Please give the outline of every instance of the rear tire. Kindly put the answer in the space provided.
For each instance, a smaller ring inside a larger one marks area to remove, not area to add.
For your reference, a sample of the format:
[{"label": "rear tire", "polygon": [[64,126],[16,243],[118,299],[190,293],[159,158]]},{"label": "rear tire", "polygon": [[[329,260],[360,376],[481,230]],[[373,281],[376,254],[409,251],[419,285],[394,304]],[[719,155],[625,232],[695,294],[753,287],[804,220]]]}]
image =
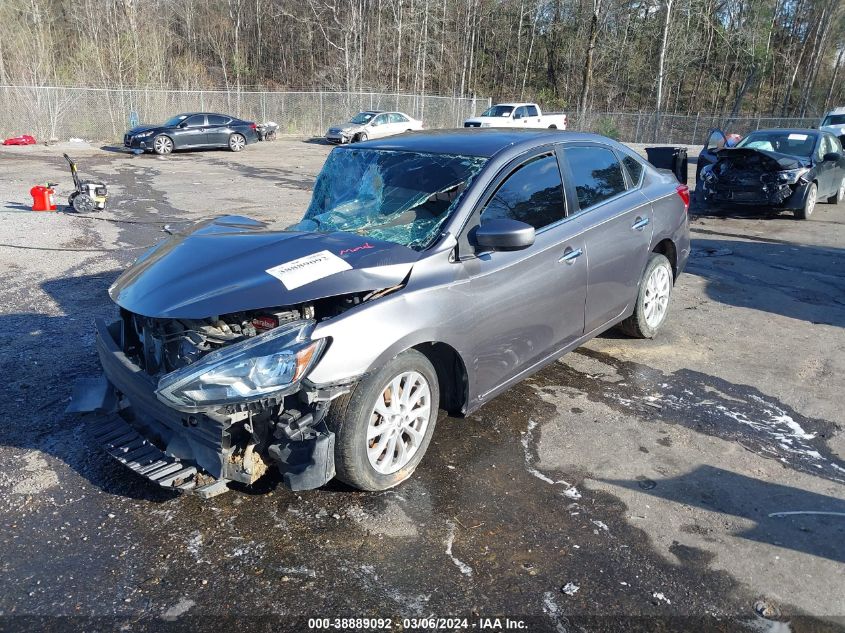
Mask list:
[{"label": "rear tire", "polygon": [[[329,429],[335,433],[335,465],[337,479],[361,490],[376,491],[394,487],[410,477],[426,452],[433,434],[438,415],[439,391],[436,371],[427,358],[416,350],[408,350],[394,358],[376,372],[368,375],[349,392],[333,401],[326,419]],[[397,390],[401,394],[394,399]]]},{"label": "rear tire", "polygon": [[549,126],[548,129],[555,130],[557,129],[557,126],[553,124]]},{"label": "rear tire", "polygon": [[639,290],[633,314],[619,324],[619,329],[631,336],[637,338],[654,338],[664,323],[668,314],[670,300],[673,287],[673,272],[670,262],[664,255],[657,253],[651,253],[641,278],[639,286]]},{"label": "rear tire", "polygon": [[827,203],[832,204],[839,204],[845,197],[845,177],[843,177],[835,194],[827,198]]},{"label": "rear tire", "polygon": [[805,220],[809,219],[813,212],[817,201],[817,187],[816,183],[809,183],[805,196],[803,208],[795,210],[795,217],[801,220]]},{"label": "rear tire", "polygon": [[240,152],[244,148],[246,144],[246,140],[244,136],[238,133],[234,133],[230,135],[228,143],[229,149],[234,152]]}]

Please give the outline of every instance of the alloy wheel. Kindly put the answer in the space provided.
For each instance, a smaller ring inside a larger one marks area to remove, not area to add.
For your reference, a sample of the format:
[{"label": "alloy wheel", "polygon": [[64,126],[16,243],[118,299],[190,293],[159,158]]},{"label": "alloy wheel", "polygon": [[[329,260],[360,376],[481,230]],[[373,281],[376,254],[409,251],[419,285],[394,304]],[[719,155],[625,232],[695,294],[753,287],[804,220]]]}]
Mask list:
[{"label": "alloy wheel", "polygon": [[246,143],[244,137],[238,134],[233,134],[229,141],[229,145],[231,150],[236,152],[240,151],[244,148]]},{"label": "alloy wheel", "polygon": [[654,268],[646,282],[645,295],[643,303],[643,310],[646,322],[650,328],[656,328],[664,319],[667,311],[671,289],[671,275],[666,266],[661,265]]},{"label": "alloy wheel", "polygon": [[805,215],[810,216],[814,210],[816,204],[817,198],[817,191],[816,187],[811,185],[810,190],[808,193],[805,210]]},{"label": "alloy wheel", "polygon": [[157,153],[162,154],[168,154],[172,152],[173,148],[173,144],[172,140],[168,137],[164,136],[160,136],[154,140],[154,148]]},{"label": "alloy wheel", "polygon": [[429,422],[432,404],[430,387],[425,377],[416,371],[408,371],[395,376],[382,390],[377,398],[371,414],[366,436],[367,446],[367,455],[371,466],[380,474],[392,474],[407,465],[418,451],[424,439]]}]

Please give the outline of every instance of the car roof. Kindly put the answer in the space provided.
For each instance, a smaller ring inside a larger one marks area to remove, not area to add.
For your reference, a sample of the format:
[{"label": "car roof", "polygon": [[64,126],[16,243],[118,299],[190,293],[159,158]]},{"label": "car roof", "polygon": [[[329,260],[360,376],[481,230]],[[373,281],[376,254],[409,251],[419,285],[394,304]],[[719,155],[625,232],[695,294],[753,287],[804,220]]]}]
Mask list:
[{"label": "car roof", "polygon": [[821,133],[819,129],[793,128],[765,128],[749,132],[747,136],[759,132],[776,132],[785,133],[804,134],[817,136]]},{"label": "car roof", "polygon": [[841,107],[838,107],[834,108],[828,112],[826,116],[838,114],[845,114],[845,106]]},{"label": "car roof", "polygon": [[181,116],[188,117],[196,115],[206,115],[204,116],[214,115],[221,116],[233,119],[239,118],[231,115],[215,112],[183,112],[174,116]]},{"label": "car roof", "polygon": [[340,147],[346,149],[364,148],[436,154],[445,154],[482,157],[489,158],[509,148],[518,148],[529,149],[554,142],[589,141],[614,142],[597,134],[541,129],[475,128],[460,128],[454,129],[433,130],[408,133]]}]

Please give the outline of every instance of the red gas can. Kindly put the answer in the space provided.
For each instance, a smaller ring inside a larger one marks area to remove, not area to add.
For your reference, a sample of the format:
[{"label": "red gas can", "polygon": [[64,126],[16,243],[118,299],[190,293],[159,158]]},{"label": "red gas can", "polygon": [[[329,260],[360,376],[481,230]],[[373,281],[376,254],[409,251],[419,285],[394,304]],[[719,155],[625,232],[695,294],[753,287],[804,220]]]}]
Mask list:
[{"label": "red gas can", "polygon": [[50,186],[36,185],[30,191],[33,198],[33,202],[32,211],[55,211],[57,207],[54,201],[54,191]]}]

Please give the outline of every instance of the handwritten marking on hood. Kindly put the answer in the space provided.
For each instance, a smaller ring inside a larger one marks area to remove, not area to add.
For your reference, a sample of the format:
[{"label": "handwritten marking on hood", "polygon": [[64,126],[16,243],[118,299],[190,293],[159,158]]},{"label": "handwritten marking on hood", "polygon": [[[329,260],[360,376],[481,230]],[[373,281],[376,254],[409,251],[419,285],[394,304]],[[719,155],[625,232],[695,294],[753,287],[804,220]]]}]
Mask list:
[{"label": "handwritten marking on hood", "polygon": [[363,244],[355,247],[343,249],[339,251],[339,255],[342,256],[360,251],[361,250],[374,248],[375,247],[367,242]]},{"label": "handwritten marking on hood", "polygon": [[267,273],[279,279],[288,290],[292,290],[328,276],[351,269],[351,265],[327,249],[319,252],[281,264],[266,270]]}]

